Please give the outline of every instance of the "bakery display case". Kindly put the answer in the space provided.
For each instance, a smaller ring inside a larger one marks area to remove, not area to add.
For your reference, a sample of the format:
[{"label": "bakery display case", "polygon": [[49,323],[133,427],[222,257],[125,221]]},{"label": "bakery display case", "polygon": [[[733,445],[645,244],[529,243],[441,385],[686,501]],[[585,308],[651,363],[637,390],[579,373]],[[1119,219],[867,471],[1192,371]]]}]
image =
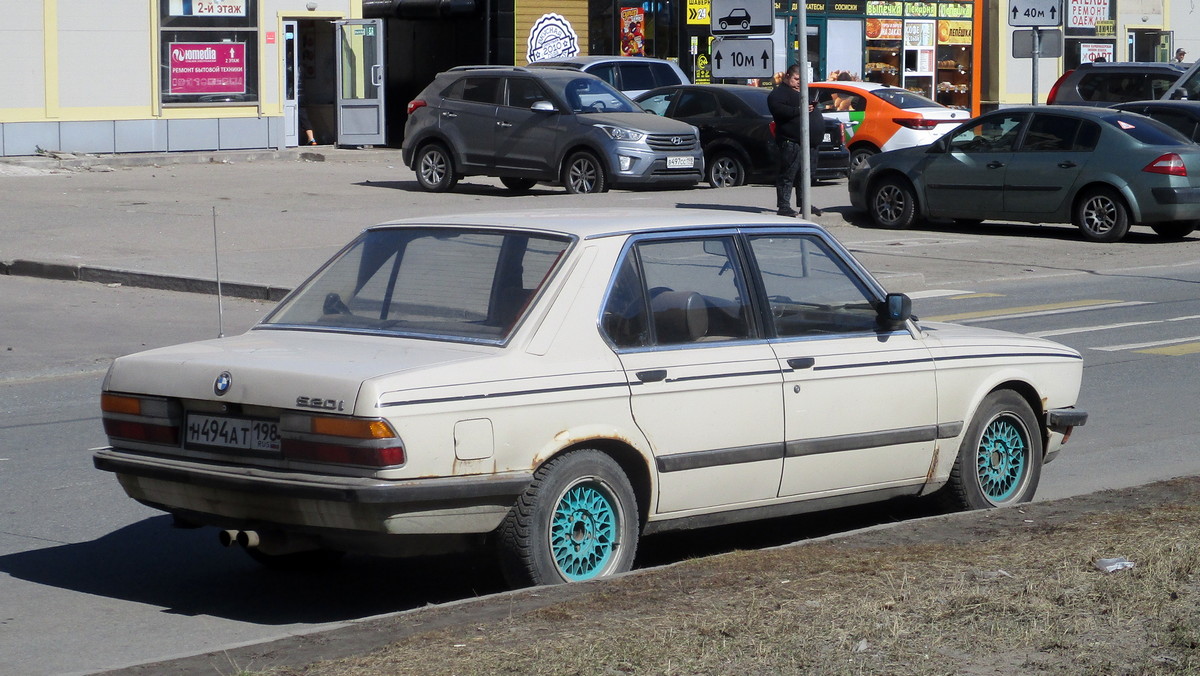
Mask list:
[{"label": "bakery display case", "polygon": [[947,106],[966,109],[971,109],[970,93],[972,69],[972,57],[970,45],[955,45],[939,45],[937,52],[937,68],[936,101]]},{"label": "bakery display case", "polygon": [[867,61],[864,68],[864,81],[875,82],[892,86],[900,86],[901,82],[902,62],[902,46],[900,40],[868,40],[867,45]]}]

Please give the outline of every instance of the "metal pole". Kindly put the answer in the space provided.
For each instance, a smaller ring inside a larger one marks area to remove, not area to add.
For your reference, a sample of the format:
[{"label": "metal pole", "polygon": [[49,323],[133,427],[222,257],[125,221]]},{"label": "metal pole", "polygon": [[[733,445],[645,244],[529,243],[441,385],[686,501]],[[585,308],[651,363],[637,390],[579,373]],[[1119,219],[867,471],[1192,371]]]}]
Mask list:
[{"label": "metal pole", "polygon": [[1032,27],[1032,105],[1038,105],[1038,65],[1040,58],[1040,32],[1038,27]]},{"label": "metal pole", "polygon": [[798,8],[798,48],[797,63],[800,67],[801,85],[800,94],[801,134],[803,145],[802,150],[801,192],[802,204],[801,216],[806,219],[811,219],[811,183],[812,167],[810,167],[809,134],[814,132],[810,129],[808,112],[809,90],[809,80],[807,38],[807,23],[806,0],[797,0]]}]

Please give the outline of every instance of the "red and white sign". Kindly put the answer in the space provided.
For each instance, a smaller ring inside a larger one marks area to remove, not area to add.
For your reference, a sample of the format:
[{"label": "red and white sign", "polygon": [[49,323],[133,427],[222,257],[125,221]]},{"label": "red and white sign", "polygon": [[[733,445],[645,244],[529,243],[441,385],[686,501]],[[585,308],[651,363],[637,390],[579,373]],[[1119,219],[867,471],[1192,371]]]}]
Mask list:
[{"label": "red and white sign", "polygon": [[1090,63],[1098,60],[1115,61],[1115,46],[1111,43],[1080,43],[1080,63]]},{"label": "red and white sign", "polygon": [[1110,0],[1069,0],[1069,10],[1066,28],[1094,28],[1097,20],[1105,20],[1110,19]]},{"label": "red and white sign", "polygon": [[246,93],[246,63],[244,43],[221,42],[217,43],[173,43],[169,44],[170,94],[183,94]]}]

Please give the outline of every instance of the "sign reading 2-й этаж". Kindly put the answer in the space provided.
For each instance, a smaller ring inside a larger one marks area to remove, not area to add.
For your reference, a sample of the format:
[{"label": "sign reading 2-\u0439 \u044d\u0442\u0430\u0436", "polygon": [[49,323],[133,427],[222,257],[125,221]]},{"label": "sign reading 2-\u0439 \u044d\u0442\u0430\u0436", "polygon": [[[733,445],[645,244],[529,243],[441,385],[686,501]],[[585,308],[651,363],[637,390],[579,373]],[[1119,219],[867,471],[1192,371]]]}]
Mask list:
[{"label": "sign reading 2-\u0439 \u044d\u0442\u0430\u0436", "polygon": [[246,0],[169,0],[169,12],[171,16],[246,16]]}]

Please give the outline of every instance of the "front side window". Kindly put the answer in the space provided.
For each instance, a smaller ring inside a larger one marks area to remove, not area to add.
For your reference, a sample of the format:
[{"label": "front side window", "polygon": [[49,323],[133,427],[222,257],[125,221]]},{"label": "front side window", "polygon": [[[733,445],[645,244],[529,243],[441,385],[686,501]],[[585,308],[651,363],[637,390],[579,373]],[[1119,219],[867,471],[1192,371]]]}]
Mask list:
[{"label": "front side window", "polygon": [[1022,125],[1026,118],[1025,114],[999,114],[983,118],[955,132],[948,142],[951,152],[974,153],[997,152],[1008,152],[1013,150]]},{"label": "front side window", "polygon": [[260,325],[269,328],[362,331],[499,343],[508,337],[546,281],[569,244],[568,240],[528,234],[451,228],[380,228],[366,232],[308,281]]},{"label": "front side window", "polygon": [[159,40],[161,101],[165,105],[227,105],[243,103],[255,103],[259,100],[257,0],[160,0],[160,21]]},{"label": "front side window", "polygon": [[877,329],[877,313],[872,294],[829,246],[819,238],[809,235],[770,235],[750,238],[750,246],[761,273],[776,336],[791,337],[871,332]]}]

